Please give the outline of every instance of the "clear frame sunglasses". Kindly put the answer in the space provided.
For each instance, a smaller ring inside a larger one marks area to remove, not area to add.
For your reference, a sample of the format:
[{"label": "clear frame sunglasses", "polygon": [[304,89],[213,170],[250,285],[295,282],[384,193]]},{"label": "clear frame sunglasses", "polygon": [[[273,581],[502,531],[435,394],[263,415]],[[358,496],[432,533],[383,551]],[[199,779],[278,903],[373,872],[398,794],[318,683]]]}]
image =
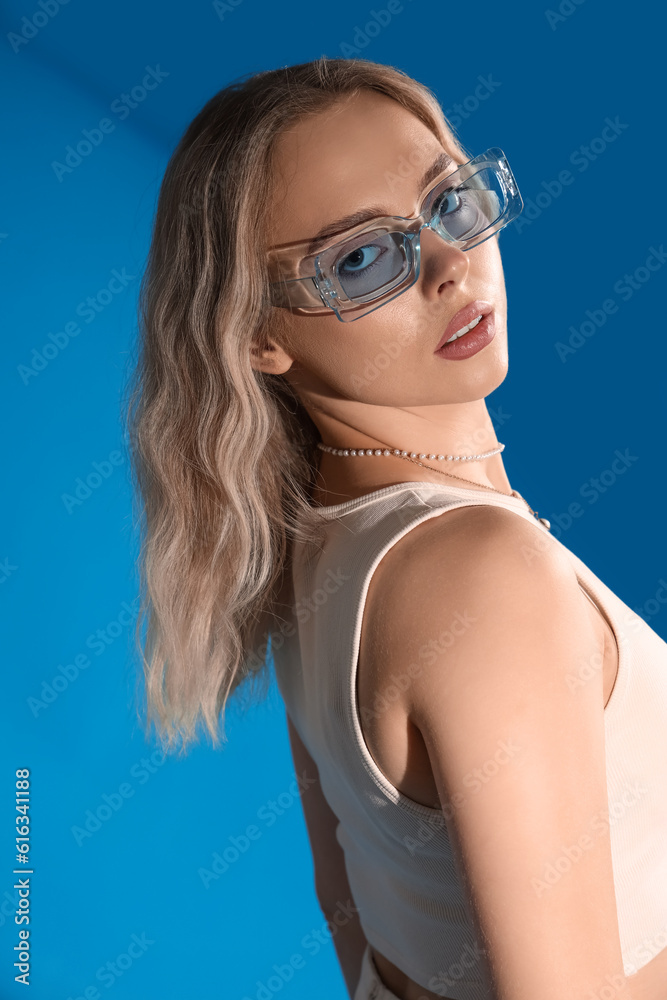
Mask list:
[{"label": "clear frame sunglasses", "polygon": [[513,174],[503,151],[497,147],[491,147],[431,186],[422,199],[420,214],[411,218],[387,216],[362,224],[332,238],[336,241],[313,252],[313,240],[271,247],[268,252],[271,304],[305,315],[334,313],[340,321],[351,322],[382,306],[411,287],[418,280],[420,268],[420,233],[426,227],[450,244],[465,251],[487,240],[517,218],[523,208],[523,202]]}]

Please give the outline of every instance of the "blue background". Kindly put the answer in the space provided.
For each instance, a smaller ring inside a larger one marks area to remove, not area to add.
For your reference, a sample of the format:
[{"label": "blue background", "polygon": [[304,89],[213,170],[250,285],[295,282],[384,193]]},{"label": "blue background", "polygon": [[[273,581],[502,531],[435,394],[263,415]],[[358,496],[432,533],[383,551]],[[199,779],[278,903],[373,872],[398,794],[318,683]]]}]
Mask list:
[{"label": "blue background", "polygon": [[[35,0],[9,0],[4,6],[0,55],[4,101],[0,254],[5,283],[3,373],[5,475],[2,549],[3,670],[0,889],[0,997],[24,995],[14,982],[13,769],[32,769],[32,1000],[67,1000],[94,984],[118,998],[253,998],[273,968],[301,950],[306,964],[279,993],[291,999],[347,997],[332,942],[313,955],[301,941],[325,923],[314,894],[308,841],[298,798],[270,823],[258,820],[294,779],[284,712],[277,689],[245,715],[232,703],[228,716],[229,743],[220,752],[202,744],[185,760],[143,766],[156,747],[146,745],[132,705],[136,663],[123,609],[138,593],[128,471],[119,410],[136,335],[136,299],[160,177],[183,129],[209,97],[239,75],[328,55],[343,56],[383,4],[240,1],[225,11],[208,2],[185,4],[68,1],[36,31],[24,22],[42,10]],[[504,148],[534,219],[501,235],[509,304],[510,372],[489,401],[513,486],[553,522],[578,500],[584,513],[558,536],[661,635],[667,638],[667,609],[654,598],[665,578],[665,269],[659,269],[629,294],[620,287],[665,240],[663,25],[645,0],[631,5],[565,2],[558,21],[535,3],[477,2],[452,11],[424,0],[410,0],[355,55],[398,66],[432,88],[452,117],[464,106],[459,133],[468,149]],[[254,822],[263,835],[206,889],[197,873]],[[58,177],[52,165],[106,116],[115,126],[80,164]],[[83,502],[68,510],[62,497],[115,451],[123,459]],[[72,830],[127,782],[133,794],[79,845]],[[104,986],[95,971],[126,950],[134,934],[152,942],[121,977]],[[123,119],[112,110],[113,102],[157,66],[167,76]],[[619,308],[563,361],[557,348],[611,297]],[[637,458],[593,504],[579,491],[611,466],[617,449]],[[90,663],[48,705],[30,709],[60,669],[86,654]],[[78,321],[81,331],[30,377],[24,370],[67,324]],[[601,135],[607,117],[626,126],[583,170],[580,149]],[[128,283],[93,315],[76,308],[108,287],[114,268]],[[494,78],[493,93],[473,107],[479,76]],[[113,641],[91,645],[91,636],[110,625]],[[566,168],[574,180],[559,193],[553,183]],[[35,37],[10,43],[21,30]]]}]

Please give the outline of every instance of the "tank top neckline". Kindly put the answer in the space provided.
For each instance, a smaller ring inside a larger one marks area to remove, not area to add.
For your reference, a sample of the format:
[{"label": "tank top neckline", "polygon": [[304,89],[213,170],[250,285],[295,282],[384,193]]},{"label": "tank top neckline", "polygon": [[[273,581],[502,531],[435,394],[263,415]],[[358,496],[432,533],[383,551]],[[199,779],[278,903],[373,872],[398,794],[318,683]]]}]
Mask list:
[{"label": "tank top neckline", "polygon": [[482,487],[476,488],[469,488],[454,486],[447,483],[433,483],[425,481],[408,481],[396,483],[386,487],[334,505],[313,505],[312,509],[316,511],[324,518],[333,518],[368,503],[386,496],[395,491],[419,488],[442,490],[460,495],[487,496],[492,494],[504,501],[519,504],[522,509],[527,509],[527,502],[520,497],[486,489]]}]

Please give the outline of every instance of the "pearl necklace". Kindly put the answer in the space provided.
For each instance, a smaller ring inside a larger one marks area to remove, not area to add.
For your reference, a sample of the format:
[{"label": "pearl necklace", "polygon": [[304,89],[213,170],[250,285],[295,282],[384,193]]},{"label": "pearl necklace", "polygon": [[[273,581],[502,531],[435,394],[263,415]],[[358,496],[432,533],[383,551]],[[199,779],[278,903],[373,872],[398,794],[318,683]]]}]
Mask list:
[{"label": "pearl necklace", "polygon": [[[426,466],[422,461],[416,461],[417,457],[421,459],[426,458],[430,460],[477,461],[500,453],[506,446],[500,443],[497,448],[481,454],[465,456],[440,455],[402,451],[398,449],[340,449],[318,442],[317,447],[323,451],[339,456],[396,456],[440,474],[467,482],[478,488],[488,489],[504,496],[509,496],[502,491],[484,484],[477,483],[466,478]],[[512,489],[511,496],[521,499],[526,505],[533,516],[549,531],[551,523],[545,518],[538,517],[538,512],[533,510],[523,496],[516,491]]]}]

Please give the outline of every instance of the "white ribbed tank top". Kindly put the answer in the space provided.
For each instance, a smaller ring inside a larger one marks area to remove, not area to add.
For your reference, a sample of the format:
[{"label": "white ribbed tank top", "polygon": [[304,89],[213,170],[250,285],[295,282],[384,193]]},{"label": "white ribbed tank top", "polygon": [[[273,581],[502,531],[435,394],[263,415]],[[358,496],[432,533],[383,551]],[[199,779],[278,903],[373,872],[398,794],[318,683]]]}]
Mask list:
[{"label": "white ribbed tank top", "polygon": [[[544,532],[520,498],[443,484],[403,482],[341,504],[317,508],[326,521],[321,542],[293,542],[293,607],[285,624],[271,635],[277,683],[291,721],[318,767],[323,793],[339,821],[336,836],[343,850],[349,882],[367,940],[419,985],[455,1000],[486,1000],[480,949],[441,810],[432,809],[405,796],[380,772],[363,738],[356,694],[356,676],[363,609],[372,573],[387,550],[418,523],[463,505],[498,504],[532,521],[536,532]],[[581,588],[608,619],[618,643],[620,668],[604,713],[610,836],[620,938],[626,975],[633,975],[667,945],[667,644],[558,539],[572,561]]]}]

